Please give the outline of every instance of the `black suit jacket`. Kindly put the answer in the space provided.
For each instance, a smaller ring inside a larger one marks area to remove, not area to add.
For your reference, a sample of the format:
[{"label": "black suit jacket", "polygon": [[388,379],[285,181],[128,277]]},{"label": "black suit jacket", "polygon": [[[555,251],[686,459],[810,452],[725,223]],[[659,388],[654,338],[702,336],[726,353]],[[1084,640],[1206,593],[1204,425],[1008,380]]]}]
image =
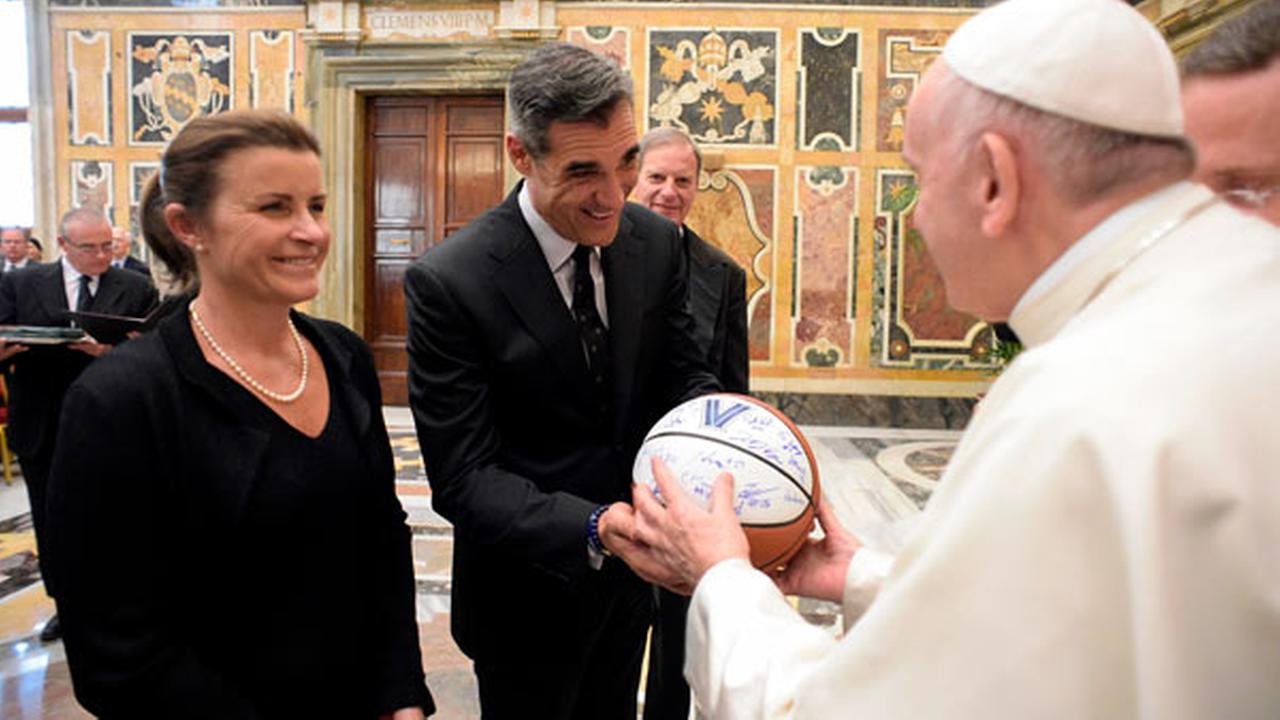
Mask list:
[{"label": "black suit jacket", "polygon": [[[52,452],[63,396],[73,381],[95,359],[90,355],[63,347],[34,346],[10,359],[10,411],[9,441],[20,456],[46,459]],[[47,326],[66,326],[70,324],[65,315],[68,309],[61,261],[2,274],[0,278],[0,324]],[[98,289],[89,308],[92,312],[144,317],[157,302],[157,292],[148,277],[110,267],[100,278]]]},{"label": "black suit jacket", "polygon": [[608,584],[643,586],[614,560],[601,573],[588,569],[585,528],[589,514],[599,505],[630,498],[631,464],[644,434],[664,412],[683,399],[719,389],[696,350],[687,304],[685,261],[676,227],[642,207],[626,204],[616,240],[602,251],[613,365],[611,422],[599,423],[579,334],[539,245],[520,213],[516,189],[502,204],[483,215],[409,266],[405,280],[409,320],[410,400],[433,493],[433,506],[455,525],[452,622],[458,645],[475,660],[492,657],[513,643],[552,643],[587,587],[608,594]]},{"label": "black suit jacket", "polygon": [[[357,545],[362,560],[354,567],[334,566],[330,577],[316,577],[311,593],[323,594],[330,582],[359,586],[363,602],[314,625],[307,607],[285,612],[248,577],[261,569],[248,556],[275,553],[262,545],[246,546],[239,528],[259,510],[258,489],[282,486],[270,472],[271,426],[248,420],[227,388],[233,381],[208,364],[195,340],[184,305],[153,331],[120,346],[92,365],[70,389],[50,481],[49,514],[59,576],[59,608],[75,694],[86,709],[103,718],[214,718],[325,717],[366,718],[415,704],[433,709],[424,683],[415,615],[415,593],[408,527],[395,492],[393,458],[380,407],[380,391],[370,352],[357,336],[336,324],[293,314],[298,330],[321,351],[334,400],[329,413],[344,413],[367,472],[357,478],[350,511],[341,518],[310,518],[337,542]],[[258,677],[251,656],[292,657],[309,666],[350,665],[350,673],[335,683],[318,677],[302,689],[279,680],[299,673],[277,666]],[[269,633],[255,633],[246,619],[273,618]],[[333,646],[334,638],[360,638],[359,649]],[[280,538],[290,548],[297,538]]]},{"label": "black suit jacket", "polygon": [[685,225],[684,233],[689,262],[689,301],[695,324],[695,337],[699,348],[704,352],[708,365],[719,380],[724,390],[729,392],[746,393],[749,388],[749,374],[745,272],[729,255],[704,240]]},{"label": "black suit jacket", "polygon": [[127,255],[125,259],[123,269],[130,270],[150,277],[150,269],[148,264],[138,259],[131,255]]}]

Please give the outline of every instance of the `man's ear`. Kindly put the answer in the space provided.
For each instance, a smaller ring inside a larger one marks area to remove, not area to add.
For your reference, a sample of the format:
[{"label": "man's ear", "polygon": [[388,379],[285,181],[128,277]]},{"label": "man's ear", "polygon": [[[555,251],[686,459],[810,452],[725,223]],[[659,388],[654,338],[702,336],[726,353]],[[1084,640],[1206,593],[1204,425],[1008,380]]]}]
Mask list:
[{"label": "man's ear", "polygon": [[526,147],[523,142],[512,133],[508,133],[505,137],[505,142],[507,153],[512,164],[520,174],[527,177],[532,174],[533,158]]},{"label": "man's ear", "polygon": [[1023,188],[1019,177],[1017,153],[1005,137],[995,132],[986,132],[979,138],[978,159],[982,182],[978,202],[981,230],[989,237],[1000,236],[1009,230],[1016,218]]}]

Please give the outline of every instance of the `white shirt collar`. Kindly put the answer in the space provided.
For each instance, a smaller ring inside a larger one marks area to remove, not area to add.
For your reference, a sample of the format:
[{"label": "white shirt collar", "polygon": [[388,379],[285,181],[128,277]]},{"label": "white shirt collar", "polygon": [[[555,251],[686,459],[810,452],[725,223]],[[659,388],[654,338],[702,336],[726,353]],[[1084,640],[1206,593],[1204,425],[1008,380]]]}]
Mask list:
[{"label": "white shirt collar", "polygon": [[1010,314],[1012,316],[1049,291],[1076,268],[1107,246],[1108,241],[1126,231],[1147,213],[1149,209],[1185,188],[1185,183],[1176,183],[1129,204],[1112,214],[1080,238],[1042,272],[1024,292]]},{"label": "white shirt collar", "polygon": [[[568,261],[578,244],[566,239],[557,232],[539,215],[533,204],[527,181],[522,183],[518,196],[518,203],[522,214],[538,242],[553,274]],[[592,247],[592,251],[598,256],[599,248]]]},{"label": "white shirt collar", "polygon": [[[79,278],[83,274],[73,267],[64,254],[60,260],[64,282],[64,287],[68,303],[68,308],[75,309],[79,293]],[[96,295],[101,279],[101,275],[97,276],[90,276],[90,292]]]}]

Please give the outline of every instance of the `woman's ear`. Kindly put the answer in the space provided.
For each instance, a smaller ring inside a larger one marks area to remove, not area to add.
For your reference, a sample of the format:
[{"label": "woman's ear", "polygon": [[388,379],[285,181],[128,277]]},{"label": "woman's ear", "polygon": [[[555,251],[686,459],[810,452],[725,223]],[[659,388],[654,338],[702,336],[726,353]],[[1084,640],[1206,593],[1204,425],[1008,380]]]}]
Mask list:
[{"label": "woman's ear", "polygon": [[999,236],[1007,232],[1016,218],[1023,189],[1018,171],[1018,159],[1016,151],[1004,136],[994,132],[985,132],[979,140],[979,159],[983,180],[980,190],[982,196],[977,200],[980,211],[980,225],[983,233],[989,237]]},{"label": "woman's ear", "polygon": [[165,222],[173,236],[181,242],[194,250],[201,244],[197,236],[197,224],[192,216],[181,203],[170,203],[165,206],[163,213]]}]

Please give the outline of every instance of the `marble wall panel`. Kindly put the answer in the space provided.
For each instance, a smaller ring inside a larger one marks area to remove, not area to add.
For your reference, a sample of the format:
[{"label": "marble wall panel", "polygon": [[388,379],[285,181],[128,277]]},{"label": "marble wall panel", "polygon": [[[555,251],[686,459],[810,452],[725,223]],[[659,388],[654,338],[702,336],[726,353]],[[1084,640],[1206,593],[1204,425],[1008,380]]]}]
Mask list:
[{"label": "marble wall panel", "polygon": [[803,150],[853,151],[857,149],[861,76],[859,56],[860,34],[857,30],[845,28],[813,28],[799,31],[797,133],[798,147]]},{"label": "marble wall panel", "polygon": [[792,322],[793,334],[793,365],[811,367],[837,367],[853,365],[857,234],[858,169],[854,167],[814,167],[800,166],[795,173],[795,241]]},{"label": "marble wall panel", "polygon": [[889,29],[879,31],[879,43],[881,57],[877,95],[876,148],[883,152],[901,152],[906,106],[920,78],[931,63],[939,57],[950,32],[939,30],[909,30]]},{"label": "marble wall panel", "polygon": [[952,309],[947,303],[942,280],[912,219],[917,192],[916,176],[905,170],[879,170],[876,178],[875,269],[873,282],[874,312],[871,362],[875,366],[941,370],[974,369],[990,370],[995,367],[991,353],[993,335],[990,326],[971,316]]},{"label": "marble wall panel", "polygon": [[127,36],[130,60],[128,81],[131,98],[129,109],[130,145],[164,144],[188,122],[198,116],[218,113],[232,108],[234,96],[234,81],[232,71],[233,33],[130,32]]},{"label": "marble wall panel", "polygon": [[715,244],[731,256],[746,270],[748,303],[749,357],[754,361],[767,361],[772,358],[775,278],[774,200],[776,171],[772,168],[729,167],[714,171],[704,171],[700,179],[698,197],[686,222],[702,237]]},{"label": "marble wall panel", "polygon": [[110,32],[87,30],[71,30],[66,33],[67,94],[69,126],[69,143],[74,146],[106,146],[112,143],[111,55],[112,49]]},{"label": "marble wall panel", "polygon": [[110,218],[114,218],[115,206],[115,197],[113,188],[114,172],[114,163],[110,161],[86,160],[72,160],[70,166],[72,207],[90,207],[100,210]]},{"label": "marble wall panel", "polygon": [[630,44],[631,32],[629,28],[603,25],[569,27],[566,32],[566,41],[614,59],[623,70],[631,70],[630,54]]},{"label": "marble wall panel", "polygon": [[292,113],[294,109],[294,73],[295,69],[294,36],[293,31],[275,30],[254,30],[249,33],[250,76],[249,91],[249,102],[251,107],[277,109]]},{"label": "marble wall panel", "polygon": [[777,71],[779,31],[743,29],[650,29],[648,33],[646,81],[648,104],[646,127],[675,126],[689,133],[696,141],[705,145],[763,147],[776,145]]},{"label": "marble wall panel", "polygon": [[[881,172],[900,167],[902,111],[924,68],[936,57],[947,34],[966,18],[965,1],[910,4],[951,9],[872,9],[877,2],[733,3],[538,3],[540,16],[530,34],[512,36],[533,46],[557,27],[565,39],[618,59],[635,81],[641,130],[667,123],[698,136],[707,160],[690,225],[731,254],[748,271],[750,352],[754,388],[791,392],[957,395],[979,391],[989,374],[980,360],[985,326],[947,309],[936,272],[910,241],[910,214],[881,211]],[[245,2],[201,0],[201,10],[185,14],[171,9],[192,0],[121,1],[122,11],[81,11],[79,2],[51,0],[53,98],[71,98],[82,62],[73,60],[71,35],[83,30],[110,38],[108,90],[97,120],[108,123],[109,140],[91,150],[71,143],[99,132],[74,131],[67,101],[55,105],[56,208],[60,214],[82,197],[122,210],[118,222],[136,224],[136,193],[167,139],[191,117],[236,106],[281,107],[303,115],[329,92],[322,78],[306,78],[308,53],[392,62],[427,48],[457,47],[458,67],[484,61],[490,43],[514,42],[497,31],[451,38],[439,36],[467,12],[514,8],[513,3],[423,0],[328,0],[303,13],[300,2],[277,12]],[[836,168],[855,182],[827,197],[806,176],[820,168]],[[362,177],[333,176],[330,191],[338,206],[360,197]],[[451,13],[449,22],[404,25],[409,15]],[[374,38],[369,19],[379,12],[389,36]],[[358,120],[339,115],[321,121],[358,129]],[[352,263],[350,282],[359,287],[360,263]]]},{"label": "marble wall panel", "polygon": [[[159,169],[160,162],[130,162],[129,167],[129,227],[134,237],[141,238],[139,207],[141,196],[146,183]],[[135,250],[145,258],[150,254],[144,243],[139,243]]]}]

